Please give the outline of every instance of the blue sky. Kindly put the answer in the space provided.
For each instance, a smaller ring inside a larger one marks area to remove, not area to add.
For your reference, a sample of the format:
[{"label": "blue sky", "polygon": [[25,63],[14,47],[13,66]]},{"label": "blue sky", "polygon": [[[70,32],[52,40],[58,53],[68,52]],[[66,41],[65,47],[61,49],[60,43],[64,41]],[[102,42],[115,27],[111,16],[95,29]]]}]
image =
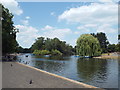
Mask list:
[{"label": "blue sky", "polygon": [[[90,33],[105,32],[111,44],[114,43],[116,44],[118,42],[117,38],[118,30],[118,15],[117,17],[118,9],[118,5],[114,2],[112,1],[108,3],[103,3],[102,1],[102,4],[97,2],[92,3],[86,2],[61,2],[49,2],[45,3],[41,2],[18,2],[14,0],[11,0],[11,2],[6,2],[2,1],[3,5],[6,5],[4,6],[10,9],[10,10],[14,15],[13,22],[14,20],[14,25],[19,29],[19,33],[17,35],[17,40],[19,43],[19,45],[25,48],[29,48],[35,41],[36,38],[41,36],[46,37],[52,38],[57,37],[61,40],[63,40],[67,42],[69,44],[75,47],[77,38],[82,34]],[[14,5],[10,5],[10,3],[12,4]],[[100,0],[103,1],[105,0]]]}]

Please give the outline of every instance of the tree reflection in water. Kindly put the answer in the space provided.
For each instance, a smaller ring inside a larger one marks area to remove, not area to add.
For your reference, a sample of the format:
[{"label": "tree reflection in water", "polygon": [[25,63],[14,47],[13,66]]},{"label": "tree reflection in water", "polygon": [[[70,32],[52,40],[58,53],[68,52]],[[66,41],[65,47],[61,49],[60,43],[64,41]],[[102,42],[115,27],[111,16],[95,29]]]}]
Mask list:
[{"label": "tree reflection in water", "polygon": [[79,58],[77,62],[77,67],[78,77],[82,78],[83,80],[83,82],[89,82],[96,79],[96,81],[98,81],[101,80],[99,81],[104,80],[104,82],[107,78],[107,60],[103,60],[101,61],[100,59],[88,58]]},{"label": "tree reflection in water", "polygon": [[56,61],[49,60],[45,60],[43,61],[35,61],[35,67],[39,68],[40,69],[53,73],[60,73],[63,69],[65,66],[63,65],[65,65],[64,61],[60,61],[62,62],[56,60]]}]

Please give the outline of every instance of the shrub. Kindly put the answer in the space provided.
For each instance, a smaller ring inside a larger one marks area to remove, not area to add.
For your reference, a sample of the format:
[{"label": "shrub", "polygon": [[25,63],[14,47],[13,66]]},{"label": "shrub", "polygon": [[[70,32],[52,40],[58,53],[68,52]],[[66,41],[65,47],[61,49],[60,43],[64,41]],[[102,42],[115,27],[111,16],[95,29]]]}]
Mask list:
[{"label": "shrub", "polygon": [[52,50],[51,53],[51,55],[62,55],[62,53],[60,51],[56,50]]},{"label": "shrub", "polygon": [[38,55],[46,55],[50,54],[50,51],[46,50],[34,50],[33,54]]}]

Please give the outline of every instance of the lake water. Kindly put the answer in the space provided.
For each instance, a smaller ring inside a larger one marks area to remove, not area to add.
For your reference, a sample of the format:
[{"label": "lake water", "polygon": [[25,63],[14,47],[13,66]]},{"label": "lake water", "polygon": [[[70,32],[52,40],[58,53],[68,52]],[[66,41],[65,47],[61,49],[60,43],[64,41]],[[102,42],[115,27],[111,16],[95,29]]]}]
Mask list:
[{"label": "lake water", "polygon": [[[23,54],[19,56],[17,61],[21,63],[27,64],[27,65],[35,67],[49,72],[52,73],[69,78],[75,80],[91,85],[96,86],[102,88],[118,88],[118,64],[120,64],[120,62],[119,60],[111,59],[102,59],[84,58],[79,58],[74,56],[66,57],[44,57],[36,56],[26,53],[28,54]],[[28,55],[28,57],[25,56]]]}]

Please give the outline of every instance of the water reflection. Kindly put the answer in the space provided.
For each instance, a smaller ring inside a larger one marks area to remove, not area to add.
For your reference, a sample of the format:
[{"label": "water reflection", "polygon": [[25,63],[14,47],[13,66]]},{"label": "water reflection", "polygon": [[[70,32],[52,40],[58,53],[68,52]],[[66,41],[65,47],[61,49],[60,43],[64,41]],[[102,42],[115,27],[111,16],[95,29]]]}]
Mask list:
[{"label": "water reflection", "polygon": [[78,77],[82,78],[84,80],[82,81],[88,83],[94,80],[94,82],[102,82],[106,81],[107,77],[107,60],[103,60],[91,58],[90,59],[88,58],[79,58],[77,62],[77,67]]},{"label": "water reflection", "polygon": [[40,69],[44,69],[42,70],[48,71],[54,73],[62,72],[61,71],[64,66],[64,63],[60,62],[62,63],[58,62],[54,61],[55,62],[47,61],[35,61],[35,67],[39,68]]},{"label": "water reflection", "polygon": [[39,58],[40,59],[41,58],[49,60],[69,60],[70,58],[71,57],[67,57],[55,56],[34,56],[34,58]]}]

